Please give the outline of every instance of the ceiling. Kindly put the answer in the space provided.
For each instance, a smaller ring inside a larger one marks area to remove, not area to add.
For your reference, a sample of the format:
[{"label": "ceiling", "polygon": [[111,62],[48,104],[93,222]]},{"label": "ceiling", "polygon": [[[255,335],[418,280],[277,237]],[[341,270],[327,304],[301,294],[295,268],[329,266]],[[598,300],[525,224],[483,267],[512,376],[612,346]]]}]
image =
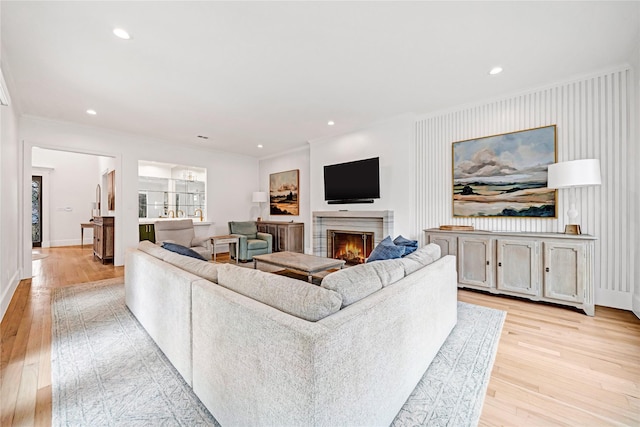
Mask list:
[{"label": "ceiling", "polygon": [[[313,2],[57,1],[4,1],[0,1],[1,37],[1,64],[14,102],[21,113],[122,131],[184,145],[194,145],[260,157],[306,145],[309,140],[340,134],[405,113],[424,114],[536,88],[630,62],[639,51],[639,3],[603,1],[504,2]],[[122,41],[111,33],[116,26],[126,29],[133,38]],[[487,72],[498,64],[505,71],[492,77]],[[87,108],[97,110],[96,116],[87,115]]]}]

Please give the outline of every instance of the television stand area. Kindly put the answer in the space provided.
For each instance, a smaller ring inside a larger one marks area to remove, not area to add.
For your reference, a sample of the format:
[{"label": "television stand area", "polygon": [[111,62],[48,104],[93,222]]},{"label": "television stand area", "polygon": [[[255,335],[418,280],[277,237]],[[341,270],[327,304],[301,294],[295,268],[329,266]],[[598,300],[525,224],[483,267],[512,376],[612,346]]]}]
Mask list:
[{"label": "television stand area", "polygon": [[480,230],[468,231],[448,231],[437,229],[425,229],[427,243],[435,243],[441,247],[442,255],[457,255],[458,287],[487,291],[491,293],[508,295],[580,308],[589,316],[594,316],[594,244],[596,237],[589,235],[569,235],[561,233],[497,232]]}]

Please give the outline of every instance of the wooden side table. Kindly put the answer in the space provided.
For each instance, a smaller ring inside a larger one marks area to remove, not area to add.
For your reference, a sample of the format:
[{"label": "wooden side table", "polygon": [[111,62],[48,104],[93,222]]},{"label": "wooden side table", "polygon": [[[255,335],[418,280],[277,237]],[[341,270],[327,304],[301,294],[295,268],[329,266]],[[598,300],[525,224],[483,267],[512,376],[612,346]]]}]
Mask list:
[{"label": "wooden side table", "polygon": [[81,223],[81,250],[83,247],[83,239],[84,229],[87,228],[92,228],[93,230],[93,222],[90,222],[86,223]]},{"label": "wooden side table", "polygon": [[235,244],[236,264],[238,264],[239,252],[239,237],[232,235],[222,235],[218,236],[213,236],[210,238],[212,246],[213,258],[214,264],[216,261],[216,244],[218,243],[223,244],[227,243],[228,244]]}]

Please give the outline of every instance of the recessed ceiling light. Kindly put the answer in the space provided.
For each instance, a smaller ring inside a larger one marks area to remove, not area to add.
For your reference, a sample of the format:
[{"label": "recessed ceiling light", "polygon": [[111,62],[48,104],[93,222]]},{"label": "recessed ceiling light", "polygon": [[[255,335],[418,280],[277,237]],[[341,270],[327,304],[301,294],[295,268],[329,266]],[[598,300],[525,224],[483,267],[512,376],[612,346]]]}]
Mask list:
[{"label": "recessed ceiling light", "polygon": [[490,75],[495,75],[501,73],[503,71],[502,67],[497,66],[497,67],[492,68],[489,72]]},{"label": "recessed ceiling light", "polygon": [[334,121],[330,120],[329,120],[327,124],[330,126],[333,126],[335,124]]},{"label": "recessed ceiling light", "polygon": [[258,144],[257,147],[258,148],[263,148],[263,145],[262,144]]},{"label": "recessed ceiling light", "polygon": [[121,28],[116,28],[113,30],[113,34],[118,37],[125,40],[129,40],[131,37],[127,31]]},{"label": "recessed ceiling light", "polygon": [[92,109],[88,109],[87,111],[86,109],[86,113],[90,115],[96,115],[97,113],[96,111]]}]

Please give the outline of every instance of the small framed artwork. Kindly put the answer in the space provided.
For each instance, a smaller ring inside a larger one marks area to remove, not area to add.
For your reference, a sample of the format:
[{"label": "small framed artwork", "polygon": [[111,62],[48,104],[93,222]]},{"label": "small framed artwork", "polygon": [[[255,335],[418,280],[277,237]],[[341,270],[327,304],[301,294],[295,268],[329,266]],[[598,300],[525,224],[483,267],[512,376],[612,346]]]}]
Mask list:
[{"label": "small framed artwork", "polygon": [[107,201],[108,205],[107,209],[111,211],[115,210],[115,171],[111,171],[108,173],[107,186],[107,192],[108,196]]},{"label": "small framed artwork", "polygon": [[270,174],[270,190],[269,195],[270,211],[270,215],[286,215],[299,216],[299,169]]},{"label": "small framed artwork", "polygon": [[547,171],[548,165],[556,162],[556,125],[456,142],[452,143],[453,197],[453,217],[535,217],[556,218],[556,190],[547,188]]}]

